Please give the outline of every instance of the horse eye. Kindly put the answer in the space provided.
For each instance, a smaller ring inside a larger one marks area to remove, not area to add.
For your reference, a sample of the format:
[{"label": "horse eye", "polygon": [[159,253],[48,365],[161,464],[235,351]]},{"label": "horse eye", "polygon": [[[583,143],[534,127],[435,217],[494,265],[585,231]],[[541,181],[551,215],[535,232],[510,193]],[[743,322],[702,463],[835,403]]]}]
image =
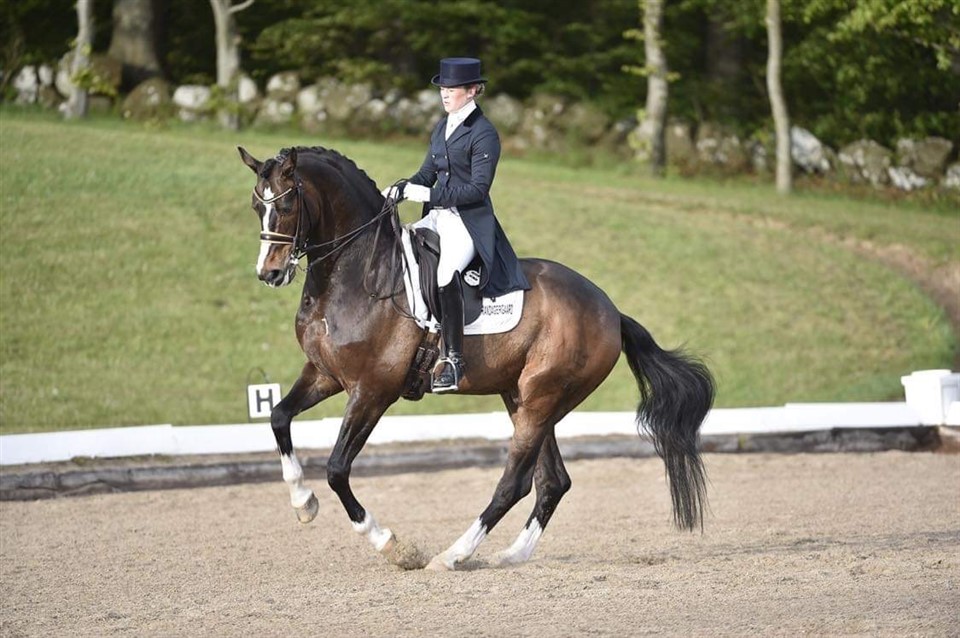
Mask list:
[{"label": "horse eye", "polygon": [[276,205],[276,209],[279,215],[283,216],[293,213],[293,208],[292,193],[286,195],[282,198],[278,204],[282,203],[283,206]]}]

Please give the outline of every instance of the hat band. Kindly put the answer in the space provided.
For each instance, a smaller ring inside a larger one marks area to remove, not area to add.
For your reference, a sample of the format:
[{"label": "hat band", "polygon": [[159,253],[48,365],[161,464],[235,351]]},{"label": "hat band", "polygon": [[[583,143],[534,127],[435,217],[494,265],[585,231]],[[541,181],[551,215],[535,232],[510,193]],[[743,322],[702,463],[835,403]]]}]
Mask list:
[{"label": "hat band", "polygon": [[459,75],[441,75],[437,74],[431,81],[432,84],[443,87],[454,87],[472,84],[478,84],[487,82],[486,78],[471,75],[469,76]]}]

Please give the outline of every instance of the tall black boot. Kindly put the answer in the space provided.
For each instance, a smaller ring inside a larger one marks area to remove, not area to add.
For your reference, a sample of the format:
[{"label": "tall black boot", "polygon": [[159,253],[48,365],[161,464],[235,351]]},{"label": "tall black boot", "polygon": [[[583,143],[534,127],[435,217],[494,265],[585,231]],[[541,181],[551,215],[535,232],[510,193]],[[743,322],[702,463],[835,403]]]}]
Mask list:
[{"label": "tall black boot", "polygon": [[435,368],[432,384],[432,392],[439,393],[457,391],[460,380],[463,374],[462,344],[463,340],[464,314],[463,307],[461,277],[458,271],[449,284],[439,289],[441,317],[441,333],[444,351],[443,357],[438,361],[438,368]]}]

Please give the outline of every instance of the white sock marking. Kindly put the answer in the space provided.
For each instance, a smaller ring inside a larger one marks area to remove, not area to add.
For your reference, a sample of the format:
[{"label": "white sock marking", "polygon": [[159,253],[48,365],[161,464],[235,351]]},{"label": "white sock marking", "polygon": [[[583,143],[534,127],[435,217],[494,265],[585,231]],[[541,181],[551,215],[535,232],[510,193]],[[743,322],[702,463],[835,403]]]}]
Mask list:
[{"label": "white sock marking", "polygon": [[360,523],[352,522],[353,529],[358,533],[367,537],[377,551],[381,551],[391,539],[393,535],[389,528],[385,528],[381,529],[372,515],[367,511],[364,520]]},{"label": "white sock marking", "polygon": [[291,501],[292,506],[296,508],[302,507],[314,493],[303,485],[303,471],[294,453],[290,455],[281,455],[281,461],[283,480],[287,484],[290,491]]},{"label": "white sock marking", "polygon": [[442,561],[448,569],[453,569],[459,563],[471,557],[479,546],[487,536],[487,530],[478,517],[471,526],[453,545],[434,559]]},{"label": "white sock marking", "polygon": [[509,548],[499,554],[498,557],[501,563],[515,564],[527,561],[532,555],[543,531],[538,521],[534,519],[523,529],[514,542]]}]

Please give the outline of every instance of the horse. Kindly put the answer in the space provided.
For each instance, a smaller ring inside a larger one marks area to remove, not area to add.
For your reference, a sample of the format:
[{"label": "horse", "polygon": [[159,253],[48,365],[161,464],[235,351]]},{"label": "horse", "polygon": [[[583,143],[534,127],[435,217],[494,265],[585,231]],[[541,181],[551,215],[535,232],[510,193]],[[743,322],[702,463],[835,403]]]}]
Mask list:
[{"label": "horse", "polygon": [[[663,350],[641,324],[621,312],[598,286],[565,265],[542,259],[521,259],[522,268],[530,283],[518,325],[507,333],[464,337],[466,367],[459,394],[500,394],[513,425],[506,466],[489,503],[458,540],[430,560],[403,544],[358,501],[350,486],[351,465],[386,410],[401,397],[412,361],[426,332],[406,313],[395,201],[383,197],[372,179],[346,156],[325,147],[282,148],[274,158],[260,161],[238,146],[242,161],[257,175],[251,200],[260,225],[260,248],[256,268],[258,278],[269,287],[289,286],[300,268],[306,273],[294,327],[306,360],[298,379],[272,410],[271,424],[291,502],[300,523],[310,523],[320,508],[314,492],[306,487],[290,434],[292,418],[340,391],[349,396],[338,435],[326,466],[326,480],[344,508],[355,531],[365,537],[389,561],[408,569],[454,570],[471,556],[504,515],[536,486],[534,509],[514,543],[493,558],[496,566],[527,562],[562,497],[572,486],[555,437],[555,425],[602,384],[623,352],[637,382],[640,398],[637,413],[638,431],[650,437],[666,468],[675,525],[684,530],[702,529],[706,501],[705,470],[699,451],[699,429],[716,395],[714,379],[702,360],[681,350]],[[307,256],[308,266],[297,266]]]}]

